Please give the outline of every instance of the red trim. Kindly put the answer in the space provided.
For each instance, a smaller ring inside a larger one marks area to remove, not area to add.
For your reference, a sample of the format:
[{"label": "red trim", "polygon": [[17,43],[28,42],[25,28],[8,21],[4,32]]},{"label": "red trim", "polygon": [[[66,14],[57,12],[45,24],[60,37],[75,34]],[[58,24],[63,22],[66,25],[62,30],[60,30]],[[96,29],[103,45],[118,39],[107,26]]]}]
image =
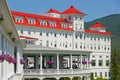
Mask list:
[{"label": "red trim", "polygon": [[62,13],[57,10],[51,9],[50,8],[48,12],[45,13],[55,13],[60,14]]},{"label": "red trim", "polygon": [[86,15],[84,13],[80,11],[75,8],[73,7],[75,6],[71,6],[71,7],[63,12],[61,13],[64,14],[81,14]]},{"label": "red trim", "polygon": [[[56,18],[45,16],[33,14],[26,13],[20,12],[11,11],[11,12],[13,16],[14,23],[19,25],[30,26],[38,27],[43,28],[50,28],[55,29],[64,30],[73,31],[73,28],[68,28],[70,27],[64,28],[62,27],[60,23],[61,22],[63,22],[67,24],[69,24],[71,23],[66,20],[67,19],[60,18]],[[14,16],[19,16],[23,17],[23,22],[17,22],[15,21]],[[27,20],[27,17],[32,18],[36,19],[35,20],[35,24],[29,24]],[[40,19],[45,20],[47,21],[47,24],[45,27],[45,25],[41,25],[39,21],[39,19],[42,20]],[[50,26],[49,22],[48,21],[51,21],[49,20],[54,21],[56,22],[56,26]]]},{"label": "red trim", "polygon": [[18,37],[23,38],[33,40],[38,40],[38,38],[36,38],[25,36],[20,36]]},{"label": "red trim", "polygon": [[98,22],[97,22],[94,24],[89,28],[107,28],[105,26]]},{"label": "red trim", "polygon": [[97,34],[106,35],[110,36],[113,35],[109,32],[102,32],[91,30],[85,30],[86,33]]}]

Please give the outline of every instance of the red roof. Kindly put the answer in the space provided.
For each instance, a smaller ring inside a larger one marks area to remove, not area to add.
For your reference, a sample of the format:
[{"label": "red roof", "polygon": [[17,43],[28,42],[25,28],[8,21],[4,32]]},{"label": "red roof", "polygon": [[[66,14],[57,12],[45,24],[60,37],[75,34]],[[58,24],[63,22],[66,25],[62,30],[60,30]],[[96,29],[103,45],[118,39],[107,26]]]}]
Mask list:
[{"label": "red roof", "polygon": [[20,36],[18,37],[23,38],[31,40],[38,40],[38,38],[36,38],[25,36]]},{"label": "red roof", "polygon": [[107,28],[105,26],[98,22],[97,22],[91,26],[89,27],[92,28]]},{"label": "red roof", "polygon": [[86,15],[84,13],[80,11],[75,8],[73,7],[75,6],[71,6],[71,7],[63,12],[61,13],[64,14],[83,14]]},{"label": "red roof", "polygon": [[102,35],[106,35],[110,36],[113,35],[109,32],[103,32],[92,30],[85,30],[86,33],[98,34]]},{"label": "red roof", "polygon": [[51,9],[46,13],[55,13],[59,14],[62,13],[57,10]]},{"label": "red roof", "polygon": [[[70,22],[69,22],[65,19],[61,18],[57,18],[46,16],[41,15],[31,14],[22,12],[18,12],[12,11],[11,12],[13,16],[14,23],[19,25],[30,26],[38,27],[43,28],[49,28],[63,30],[73,31],[73,28],[69,28],[69,25],[67,28],[63,28],[60,24],[62,22],[68,24],[70,24]],[[23,22],[16,22],[14,18],[14,16],[19,16],[23,17]],[[27,17],[30,18],[34,18],[35,20],[35,24],[29,24],[27,21]],[[50,26],[48,22],[49,21],[55,21],[57,23],[56,26]],[[47,25],[41,25],[39,21],[40,20],[46,20],[47,21]],[[58,26],[58,24],[59,24],[59,25]]]}]

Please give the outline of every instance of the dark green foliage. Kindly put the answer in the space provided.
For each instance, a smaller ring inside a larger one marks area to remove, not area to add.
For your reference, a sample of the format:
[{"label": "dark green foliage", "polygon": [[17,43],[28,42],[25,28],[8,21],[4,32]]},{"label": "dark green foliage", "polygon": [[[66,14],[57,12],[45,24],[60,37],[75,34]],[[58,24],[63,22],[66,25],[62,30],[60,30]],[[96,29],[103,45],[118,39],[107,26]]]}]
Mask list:
[{"label": "dark green foliage", "polygon": [[84,80],[84,76],[83,75],[82,80]]},{"label": "dark green foliage", "polygon": [[94,80],[94,77],[92,72],[90,75],[90,80]]},{"label": "dark green foliage", "polygon": [[111,79],[114,80],[119,80],[120,78],[120,62],[119,53],[117,52],[117,48],[115,48],[112,50],[111,61]]},{"label": "dark green foliage", "polygon": [[95,80],[108,80],[106,79],[99,77]]}]

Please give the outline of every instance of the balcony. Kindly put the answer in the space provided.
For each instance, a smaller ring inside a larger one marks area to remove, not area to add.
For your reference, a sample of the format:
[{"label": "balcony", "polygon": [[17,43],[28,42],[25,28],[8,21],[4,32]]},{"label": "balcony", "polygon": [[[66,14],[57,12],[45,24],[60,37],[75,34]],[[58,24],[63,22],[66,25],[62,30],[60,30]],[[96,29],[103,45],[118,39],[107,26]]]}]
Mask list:
[{"label": "balcony", "polygon": [[85,74],[89,74],[90,73],[90,69],[57,69],[59,70],[55,69],[42,69],[44,70],[36,69],[24,69],[24,75],[27,75],[25,76],[30,75],[34,75],[32,76],[37,75],[46,75],[44,76],[51,75],[65,75],[70,74],[73,75],[71,74],[76,75]]}]

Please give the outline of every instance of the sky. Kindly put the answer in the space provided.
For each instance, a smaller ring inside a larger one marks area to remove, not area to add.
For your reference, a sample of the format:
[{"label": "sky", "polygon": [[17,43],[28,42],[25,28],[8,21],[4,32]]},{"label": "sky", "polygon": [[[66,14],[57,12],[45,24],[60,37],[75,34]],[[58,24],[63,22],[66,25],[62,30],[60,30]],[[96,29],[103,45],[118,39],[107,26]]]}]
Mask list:
[{"label": "sky", "polygon": [[7,0],[8,5],[10,10],[18,11],[23,12],[37,14],[43,14],[49,10],[51,8],[58,10],[61,12],[62,12],[67,9],[72,5],[73,6],[77,9],[86,14],[88,14],[85,17],[85,22],[91,21],[95,19],[103,17],[114,14],[120,14],[120,0]]}]

